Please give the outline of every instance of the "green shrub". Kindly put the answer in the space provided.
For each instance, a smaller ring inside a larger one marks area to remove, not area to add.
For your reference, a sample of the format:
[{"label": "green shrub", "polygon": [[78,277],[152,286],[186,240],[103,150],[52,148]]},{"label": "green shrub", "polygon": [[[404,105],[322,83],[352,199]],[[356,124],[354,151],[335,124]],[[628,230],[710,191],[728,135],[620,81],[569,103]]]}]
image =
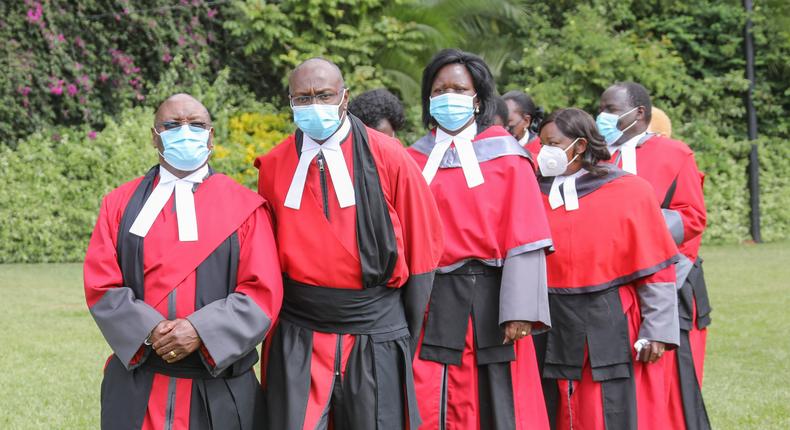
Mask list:
[{"label": "green shrub", "polygon": [[61,128],[53,131],[35,133],[21,143],[16,150],[0,146],[0,179],[4,184],[0,191],[0,262],[49,262],[78,261],[83,257],[98,210],[101,197],[114,187],[143,173],[156,162],[156,153],[151,147],[150,125],[153,111],[149,109],[133,108],[123,113],[118,120],[108,119],[105,129],[98,134],[86,128]]},{"label": "green shrub", "polygon": [[101,198],[117,186],[143,174],[158,161],[151,134],[155,105],[173,93],[184,92],[192,94],[206,105],[212,115],[215,132],[216,153],[211,163],[216,169],[233,177],[251,188],[255,187],[256,172],[251,163],[254,156],[267,150],[292,131],[289,114],[280,114],[272,106],[255,102],[254,97],[228,82],[228,70],[220,72],[212,84],[193,79],[181,68],[176,67],[165,74],[159,86],[151,90],[152,106],[128,108],[120,113],[117,119],[107,117],[105,128],[99,132],[83,127],[64,127],[36,133],[21,141],[16,149],[0,146],[0,203],[0,263],[19,262],[51,262],[78,261],[83,257],[98,211]]},{"label": "green shrub", "polygon": [[787,240],[790,236],[790,147],[785,139],[762,138],[759,146],[761,201],[761,233],[763,241],[772,241]]}]

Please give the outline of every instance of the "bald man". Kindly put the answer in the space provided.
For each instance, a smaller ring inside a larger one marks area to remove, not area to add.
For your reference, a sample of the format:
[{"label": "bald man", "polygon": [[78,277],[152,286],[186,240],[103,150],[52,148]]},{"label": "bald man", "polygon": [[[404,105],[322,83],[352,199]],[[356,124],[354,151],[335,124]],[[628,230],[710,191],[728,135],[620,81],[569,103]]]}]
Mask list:
[{"label": "bald man", "polygon": [[270,203],[284,281],[283,311],[273,334],[267,342],[262,377],[267,405],[268,429],[416,429],[420,422],[416,401],[411,363],[442,247],[441,227],[437,207],[419,169],[398,140],[367,127],[346,110],[349,96],[338,66],[319,57],[300,64],[290,75],[290,101],[297,130],[266,155],[257,159],[259,193]]},{"label": "bald man", "polygon": [[279,262],[264,199],[210,168],[207,162],[212,148],[213,129],[208,111],[200,102],[187,94],[177,94],[165,100],[157,110],[152,130],[152,145],[159,153],[159,162],[148,173],[113,190],[103,200],[84,262],[84,288],[90,312],[113,352],[106,364],[101,391],[101,426],[106,429],[257,429],[262,416],[262,397],[252,366],[259,360],[255,347],[262,342],[281,305],[282,291]]},{"label": "bald man", "polygon": [[[635,174],[650,182],[663,212],[666,225],[678,247],[680,260],[675,267],[680,323],[680,345],[661,360],[666,368],[668,406],[647,402],[640,416],[657,423],[658,428],[705,430],[711,428],[701,392],[707,328],[711,320],[711,309],[702,269],[702,261],[698,255],[706,220],[706,209],[703,192],[703,174],[699,171],[692,150],[683,142],[648,131],[653,111],[651,98],[646,88],[636,82],[621,82],[610,86],[600,97],[600,113],[596,122],[609,147],[613,163],[630,173]],[[640,420],[640,429],[649,427]]]}]

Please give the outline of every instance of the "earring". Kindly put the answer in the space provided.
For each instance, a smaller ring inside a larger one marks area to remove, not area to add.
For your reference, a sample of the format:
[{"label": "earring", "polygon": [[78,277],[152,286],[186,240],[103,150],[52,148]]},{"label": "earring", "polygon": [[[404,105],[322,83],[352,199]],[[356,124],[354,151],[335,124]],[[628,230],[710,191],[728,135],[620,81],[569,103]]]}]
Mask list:
[{"label": "earring", "polygon": [[475,107],[475,113],[478,114],[479,114],[479,105]]}]

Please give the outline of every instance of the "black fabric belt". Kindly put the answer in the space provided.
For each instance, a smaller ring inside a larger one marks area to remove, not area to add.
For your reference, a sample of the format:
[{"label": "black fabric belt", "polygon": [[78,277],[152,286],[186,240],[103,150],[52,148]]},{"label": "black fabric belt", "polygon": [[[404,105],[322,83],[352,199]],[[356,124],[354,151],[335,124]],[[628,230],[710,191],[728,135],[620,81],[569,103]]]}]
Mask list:
[{"label": "black fabric belt", "polygon": [[361,289],[341,289],[303,284],[284,277],[284,295],[280,318],[296,325],[316,331],[328,333],[364,335],[380,335],[390,333],[394,336],[409,335],[400,289],[383,286]]},{"label": "black fabric belt", "polygon": [[618,288],[611,288],[600,292],[586,294],[566,295],[550,294],[549,299],[553,327],[546,335],[546,347],[543,372],[544,378],[580,380],[584,363],[584,350],[587,345],[593,380],[600,381],[622,378],[629,378],[631,374],[631,358],[627,316],[623,312]]},{"label": "black fabric belt", "polygon": [[199,356],[200,352],[196,351],[183,359],[177,362],[170,364],[165,361],[153,351],[150,351],[144,362],[139,368],[172,377],[188,379],[214,379],[229,378],[241,375],[252,368],[257,361],[257,352],[253,351],[242,358],[223,372],[216,376],[211,375]]},{"label": "black fabric belt", "polygon": [[503,344],[504,332],[499,325],[499,300],[502,268],[485,265],[478,261],[471,261],[451,272],[437,275],[434,282],[420,355],[421,359],[447,364],[460,365],[464,348],[469,318],[472,317],[475,343],[475,351],[478,365],[507,362],[515,359],[515,350],[513,344]]},{"label": "black fabric belt", "polygon": [[678,292],[679,306],[680,328],[686,331],[690,331],[695,321],[693,321],[694,308],[696,305],[696,323],[698,328],[702,329],[710,325],[711,321],[710,314],[712,310],[709,299],[702,266],[702,259],[698,257],[694,263],[688,275],[684,284]]}]

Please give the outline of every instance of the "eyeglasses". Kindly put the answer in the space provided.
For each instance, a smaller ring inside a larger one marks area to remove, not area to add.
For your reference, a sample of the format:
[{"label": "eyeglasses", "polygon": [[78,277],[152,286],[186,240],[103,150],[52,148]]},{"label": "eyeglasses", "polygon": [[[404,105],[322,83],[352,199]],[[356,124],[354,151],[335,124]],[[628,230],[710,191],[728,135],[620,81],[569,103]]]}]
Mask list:
[{"label": "eyeglasses", "polygon": [[169,121],[165,121],[158,124],[158,126],[163,128],[165,130],[171,130],[179,128],[183,125],[188,125],[191,131],[198,132],[212,129],[211,128],[211,125],[207,123],[198,121],[189,122]]},{"label": "eyeglasses", "polygon": [[346,91],[346,88],[342,88],[340,92],[326,92],[322,93],[312,96],[289,96],[291,106],[306,106],[312,104],[315,99],[315,104],[336,104],[338,96],[342,94]]}]

